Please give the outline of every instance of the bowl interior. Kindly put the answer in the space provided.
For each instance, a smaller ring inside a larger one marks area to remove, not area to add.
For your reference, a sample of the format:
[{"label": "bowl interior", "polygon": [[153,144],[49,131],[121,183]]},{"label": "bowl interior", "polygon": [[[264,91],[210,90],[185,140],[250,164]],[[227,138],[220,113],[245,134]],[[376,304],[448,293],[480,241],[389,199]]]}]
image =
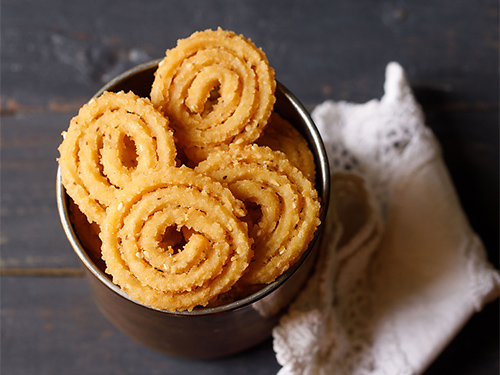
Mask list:
[{"label": "bowl interior", "polygon": [[[313,239],[301,259],[275,281],[247,297],[227,304],[215,307],[204,307],[196,308],[190,312],[172,312],[165,310],[157,310],[167,314],[180,315],[201,315],[216,314],[237,309],[260,300],[280,287],[301,265],[311,253],[321,234],[329,201],[329,186],[330,182],[328,161],[323,143],[317,129],[307,111],[291,92],[278,82],[277,86],[275,110],[284,118],[290,121],[298,131],[302,134],[309,144],[314,156],[316,165],[316,188],[321,201],[321,208],[320,215],[321,223]],[[125,298],[130,299],[118,286],[114,284],[104,270],[104,263],[87,252],[78,238],[71,223],[69,212],[70,199],[65,192],[61,182],[60,171],[58,171],[57,182],[57,197],[59,212],[64,230],[74,250],[89,271],[98,279],[110,289]],[[136,94],[143,97],[149,97],[151,87],[156,69],[161,58],[135,67],[118,76],[102,87],[94,96],[99,96],[105,91],[132,91]]]}]

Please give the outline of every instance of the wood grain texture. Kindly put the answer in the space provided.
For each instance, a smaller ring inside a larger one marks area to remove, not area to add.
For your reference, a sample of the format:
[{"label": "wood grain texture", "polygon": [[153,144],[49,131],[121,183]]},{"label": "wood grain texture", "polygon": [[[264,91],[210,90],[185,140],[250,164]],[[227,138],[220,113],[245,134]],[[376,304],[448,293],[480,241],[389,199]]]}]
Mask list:
[{"label": "wood grain texture", "polygon": [[[402,65],[430,126],[441,143],[445,160],[468,218],[485,243],[491,262],[499,268],[499,39],[499,6],[497,1],[444,0],[439,2],[431,1],[364,0],[352,1],[180,0],[138,2],[130,0],[86,1],[45,0],[3,0],[1,18],[1,180],[1,344],[0,372],[13,375],[22,374],[153,374],[275,374],[279,370],[270,341],[238,356],[216,361],[191,361],[167,357],[136,344],[111,326],[94,306],[86,280],[81,275],[81,265],[66,239],[60,224],[55,201],[55,182],[60,134],[78,110],[106,81],[136,64],[160,57],[180,39],[195,31],[219,26],[244,34],[265,51],[280,80],[310,109],[327,99],[361,102],[382,97],[385,67],[392,60]],[[426,374],[499,374],[499,309],[496,301],[476,315],[429,369]]]},{"label": "wood grain texture", "polygon": [[[1,354],[2,374],[18,375],[37,374],[43,375],[82,374],[104,375],[115,374],[236,374],[242,375],[275,374],[279,369],[272,350],[272,344],[270,340],[241,354],[219,360],[190,360],[171,357],[142,346],[129,338],[119,331],[106,320],[95,305],[85,278],[70,278],[36,277],[32,278],[18,277],[3,277],[1,286],[2,298],[2,349]],[[8,293],[14,289],[18,293]]]}]

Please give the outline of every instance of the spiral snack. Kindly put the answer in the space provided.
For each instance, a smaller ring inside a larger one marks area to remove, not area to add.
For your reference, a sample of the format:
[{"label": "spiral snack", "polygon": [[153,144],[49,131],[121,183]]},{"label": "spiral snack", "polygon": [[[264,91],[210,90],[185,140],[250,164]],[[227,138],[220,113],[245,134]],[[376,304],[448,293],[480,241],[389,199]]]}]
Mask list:
[{"label": "spiral snack", "polygon": [[175,165],[176,161],[176,151],[173,133],[169,128],[168,121],[146,98],[141,98],[131,92],[127,93],[121,92],[117,93],[105,92],[99,97],[93,99],[81,108],[77,116],[72,119],[59,150],[62,182],[67,192],[90,222],[102,223],[106,209],[114,200],[117,191],[123,188],[145,171],[156,170]]},{"label": "spiral snack", "polygon": [[203,173],[225,183],[237,198],[244,202],[248,212],[245,218],[249,226],[249,235],[254,241],[253,245],[254,255],[252,262],[240,282],[244,284],[260,284],[272,282],[298,260],[308,246],[320,221],[318,216],[320,207],[316,191],[309,180],[294,166],[282,152],[272,150],[268,147],[263,147],[254,144],[244,146],[232,145],[225,151],[215,151],[196,167],[196,171]]},{"label": "spiral snack", "polygon": [[270,115],[275,101],[275,87],[274,70],[270,67],[266,55],[249,40],[240,35],[220,29],[196,32],[186,39],[179,40],[176,47],[167,51],[156,72],[151,92],[151,101],[170,119],[180,145],[189,159],[195,163],[205,158],[211,148],[235,143],[248,144],[258,138]]},{"label": "spiral snack", "polygon": [[105,92],[82,107],[72,120],[59,148],[60,179],[69,197],[70,219],[76,234],[94,263],[131,298],[153,308],[174,311],[190,311],[199,306],[219,306],[245,297],[275,280],[297,262],[310,245],[319,224],[320,201],[315,187],[315,161],[306,139],[287,121],[274,112],[276,83],[274,73],[262,51],[242,35],[220,29],[194,32],[189,38],[179,40],[175,48],[168,50],[157,68],[151,90],[151,99],[139,97],[132,92]]},{"label": "spiral snack", "polygon": [[256,141],[257,145],[268,146],[272,149],[282,151],[296,167],[298,167],[305,176],[314,184],[315,178],[315,164],[314,157],[305,138],[300,134],[298,130],[293,127],[290,122],[283,118],[278,113],[273,112],[267,125],[262,135]]},{"label": "spiral snack", "polygon": [[160,173],[156,172],[147,174],[118,193],[115,201],[109,208],[101,229],[102,256],[107,266],[106,272],[112,275],[114,283],[118,284],[131,298],[155,308],[172,310],[191,310],[198,305],[205,306],[218,295],[230,289],[241,276],[249,264],[252,254],[246,224],[239,219],[245,212],[243,204],[235,198],[230,191],[214,179],[200,174],[186,167],[172,167]]}]

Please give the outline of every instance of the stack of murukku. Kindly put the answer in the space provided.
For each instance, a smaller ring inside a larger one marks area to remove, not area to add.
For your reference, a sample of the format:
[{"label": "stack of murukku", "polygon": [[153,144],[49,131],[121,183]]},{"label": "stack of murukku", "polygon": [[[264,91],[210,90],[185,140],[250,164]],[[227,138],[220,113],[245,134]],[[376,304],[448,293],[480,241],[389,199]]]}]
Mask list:
[{"label": "stack of murukku", "polygon": [[167,52],[157,69],[149,98],[140,97],[132,92],[106,92],[84,105],[72,120],[59,148],[61,181],[72,201],[71,220],[77,234],[86,249],[104,261],[106,271],[115,283],[132,298],[151,307],[173,311],[190,310],[198,306],[216,305],[238,298],[274,281],[294,264],[306,250],[319,224],[320,203],[314,186],[315,168],[313,156],[305,140],[288,121],[273,112],[276,84],[273,71],[264,53],[249,40],[240,35],[220,29],[195,32]]}]

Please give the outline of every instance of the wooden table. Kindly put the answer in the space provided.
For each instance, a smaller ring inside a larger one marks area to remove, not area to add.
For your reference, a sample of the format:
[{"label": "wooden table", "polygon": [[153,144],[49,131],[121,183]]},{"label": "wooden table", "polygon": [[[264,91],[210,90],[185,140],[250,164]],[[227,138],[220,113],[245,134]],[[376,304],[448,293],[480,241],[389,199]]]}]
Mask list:
[{"label": "wooden table", "polygon": [[[233,1],[225,0],[167,1],[25,0],[2,0],[1,108],[2,130],[1,157],[1,251],[1,373],[10,375],[73,374],[275,374],[280,368],[275,359],[270,340],[252,350],[230,358],[212,361],[196,361],[169,357],[141,346],[114,329],[95,307],[81,265],[63,234],[55,204],[55,179],[60,135],[79,108],[108,80],[131,66],[163,55],[165,50],[194,31],[220,26],[248,36],[265,51],[280,80],[310,109],[327,99],[363,102],[382,96],[385,66],[391,61],[398,61],[405,69],[414,91],[426,114],[427,122],[442,144],[444,157],[471,225],[483,239],[491,261],[498,268],[499,232],[499,75],[499,9],[497,1],[446,0],[442,1],[282,1]],[[425,374],[499,374],[499,309],[496,301],[473,317],[451,344],[431,366]]]}]

